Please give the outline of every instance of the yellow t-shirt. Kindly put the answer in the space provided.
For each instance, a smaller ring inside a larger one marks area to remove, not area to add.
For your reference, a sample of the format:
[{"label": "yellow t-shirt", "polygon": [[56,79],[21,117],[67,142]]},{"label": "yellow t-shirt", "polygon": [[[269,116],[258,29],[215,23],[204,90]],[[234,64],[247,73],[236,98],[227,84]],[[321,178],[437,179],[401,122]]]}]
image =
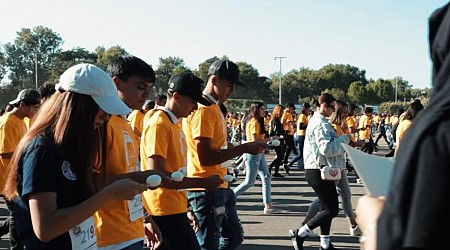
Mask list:
[{"label": "yellow t-shirt", "polygon": [[396,140],[397,148],[398,148],[401,142],[405,135],[406,131],[410,128],[412,124],[412,120],[406,119],[407,120],[402,120],[399,124],[396,131]]},{"label": "yellow t-shirt", "polygon": [[399,121],[399,117],[397,116],[393,116],[391,119],[391,124],[394,125],[398,123]]},{"label": "yellow t-shirt", "polygon": [[355,141],[356,137],[354,133],[352,133],[352,129],[355,129],[356,127],[356,121],[355,117],[349,116],[348,118],[347,116],[345,123],[346,121],[346,127],[344,132],[347,134],[353,135],[352,136],[351,140],[354,141]]},{"label": "yellow t-shirt", "polygon": [[140,110],[134,110],[128,117],[127,119],[133,131],[136,130],[140,133],[142,133],[143,129],[143,122],[144,116],[145,114]]},{"label": "yellow t-shirt", "polygon": [[373,118],[373,122],[376,124],[378,124],[380,121],[380,116],[379,115],[375,115]]},{"label": "yellow t-shirt", "polygon": [[360,117],[358,129],[359,128],[360,129],[364,128],[364,130],[360,130],[359,133],[359,139],[361,140],[370,139],[371,137],[371,129],[366,126],[372,125],[371,124],[371,118],[366,115],[364,115]]},{"label": "yellow t-shirt", "polygon": [[336,124],[332,124],[333,128],[335,129],[338,136],[342,136],[344,133],[343,129],[341,128],[342,127]]},{"label": "yellow t-shirt", "polygon": [[[148,158],[152,156],[158,155],[166,160],[165,170],[168,172],[175,172],[180,170],[185,172],[187,150],[185,137],[180,124],[175,117],[169,117],[170,111],[164,110],[158,110],[149,120],[149,126],[144,129],[141,139],[141,155],[142,159],[141,164],[143,170],[149,170]],[[144,192],[144,206],[151,215],[160,216],[178,214],[187,212],[187,192],[164,188],[159,188]]]},{"label": "yellow t-shirt", "polygon": [[[0,122],[0,154],[7,153],[13,153],[18,144],[27,131],[27,127],[25,122],[14,114],[15,113],[8,112],[1,117]],[[0,156],[0,194],[4,187],[6,181],[5,176],[6,172],[10,159],[5,159]]]},{"label": "yellow t-shirt", "polygon": [[[106,203],[95,215],[96,226],[97,232],[98,246],[106,246],[120,243],[140,238],[144,238],[143,215],[142,195],[137,195],[134,200],[128,201],[116,200]],[[127,121],[124,117],[113,115],[108,123],[107,132],[107,150],[106,169],[107,175],[116,175],[139,171],[138,166],[139,149],[135,139],[134,133]]]},{"label": "yellow t-shirt", "polygon": [[281,121],[282,125],[283,123],[283,128],[286,132],[287,131],[288,135],[292,135],[294,134],[294,130],[293,126],[291,122],[295,121],[294,120],[292,114],[290,112],[286,112],[286,110],[283,114]]},{"label": "yellow t-shirt", "polygon": [[[227,140],[227,128],[225,120],[220,110],[220,108],[217,104],[213,104],[210,106],[206,106],[199,104],[199,108],[187,118],[183,120],[183,130],[185,134],[188,147],[187,167],[188,177],[202,177],[200,178],[208,177],[212,175],[219,175],[222,179],[227,173],[227,166],[221,164],[210,166],[202,166],[199,159],[195,142],[195,139],[202,137],[211,139],[211,146],[213,150],[218,150],[227,148],[228,143]],[[229,183],[225,182],[219,186],[221,188],[227,188]]]},{"label": "yellow t-shirt", "polygon": [[254,141],[253,136],[255,133],[256,135],[256,139],[262,139],[264,138],[264,134],[261,134],[261,126],[260,124],[256,119],[252,117],[247,123],[246,126],[246,133],[247,141],[249,142]]},{"label": "yellow t-shirt", "polygon": [[301,113],[298,118],[297,123],[297,135],[301,136],[305,136],[306,129],[300,129],[300,124],[303,123],[303,125],[307,125],[309,121],[307,116],[305,114]]}]

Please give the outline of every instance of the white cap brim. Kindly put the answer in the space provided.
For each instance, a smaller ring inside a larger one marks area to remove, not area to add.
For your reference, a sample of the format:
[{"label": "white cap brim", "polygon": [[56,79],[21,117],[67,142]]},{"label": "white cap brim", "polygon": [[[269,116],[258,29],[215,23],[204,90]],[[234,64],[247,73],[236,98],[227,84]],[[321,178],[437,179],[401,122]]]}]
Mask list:
[{"label": "white cap brim", "polygon": [[92,96],[92,97],[99,107],[107,113],[113,115],[128,115],[132,110],[117,96],[101,96],[103,97],[97,96]]}]

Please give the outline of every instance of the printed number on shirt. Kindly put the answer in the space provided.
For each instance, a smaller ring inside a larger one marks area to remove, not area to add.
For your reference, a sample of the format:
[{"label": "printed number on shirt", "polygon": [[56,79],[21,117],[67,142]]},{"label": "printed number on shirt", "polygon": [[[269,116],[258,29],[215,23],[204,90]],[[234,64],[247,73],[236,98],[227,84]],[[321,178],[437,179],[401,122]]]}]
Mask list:
[{"label": "printed number on shirt", "polygon": [[89,250],[97,249],[97,239],[94,222],[94,218],[91,216],[83,222],[69,231],[69,235],[70,235],[72,245],[72,249]]},{"label": "printed number on shirt", "polygon": [[128,203],[130,214],[130,219],[132,222],[137,220],[143,217],[144,215],[142,200],[142,196],[143,195],[139,194],[135,196],[133,200],[128,201]]}]

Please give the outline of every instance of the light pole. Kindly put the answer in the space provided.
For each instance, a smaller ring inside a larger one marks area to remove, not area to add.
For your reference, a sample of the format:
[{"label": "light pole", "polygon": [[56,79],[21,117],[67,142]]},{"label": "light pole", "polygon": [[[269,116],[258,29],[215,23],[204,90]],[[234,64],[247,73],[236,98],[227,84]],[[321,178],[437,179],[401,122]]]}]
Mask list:
[{"label": "light pole", "polygon": [[282,77],[282,59],[283,59],[287,58],[285,57],[277,56],[279,57],[274,57],[274,60],[277,60],[278,59],[280,63],[279,68],[280,79],[279,82],[279,104],[282,105],[281,94]]},{"label": "light pole", "polygon": [[397,102],[398,95],[398,91],[397,88],[398,90],[397,76],[395,79],[395,102]]},{"label": "light pole", "polygon": [[36,90],[38,90],[38,55],[36,51],[35,58],[35,80]]}]

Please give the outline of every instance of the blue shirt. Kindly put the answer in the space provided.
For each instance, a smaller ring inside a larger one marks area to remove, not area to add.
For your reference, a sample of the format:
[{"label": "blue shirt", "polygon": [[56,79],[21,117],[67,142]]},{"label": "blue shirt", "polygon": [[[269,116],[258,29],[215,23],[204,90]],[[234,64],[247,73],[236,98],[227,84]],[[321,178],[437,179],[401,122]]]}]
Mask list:
[{"label": "blue shirt", "polygon": [[39,240],[34,233],[32,225],[28,201],[31,194],[46,192],[54,192],[57,196],[57,205],[58,209],[74,206],[86,200],[91,194],[85,184],[80,183],[76,175],[72,170],[69,162],[65,161],[60,152],[52,140],[43,136],[38,136],[32,140],[25,150],[20,159],[18,169],[18,189],[19,197],[14,200],[17,229],[25,246],[30,249],[71,249],[71,240],[68,232],[65,233],[46,243]]}]

